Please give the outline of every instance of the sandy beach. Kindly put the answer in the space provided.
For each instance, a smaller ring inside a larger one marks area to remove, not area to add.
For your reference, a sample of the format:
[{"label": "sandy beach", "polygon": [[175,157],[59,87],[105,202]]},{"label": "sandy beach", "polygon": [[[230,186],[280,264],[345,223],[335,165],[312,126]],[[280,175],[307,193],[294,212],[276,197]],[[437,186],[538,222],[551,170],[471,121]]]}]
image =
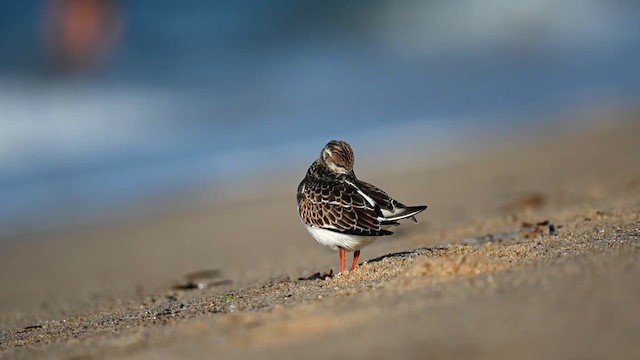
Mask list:
[{"label": "sandy beach", "polygon": [[[400,171],[356,167],[359,177],[384,189],[404,203],[430,205],[417,224],[407,222],[389,239],[380,239],[362,251],[360,268],[325,280],[313,275],[338,269],[338,255],[317,244],[300,225],[295,206],[295,190],[309,164],[301,164],[299,177],[284,179],[258,197],[229,203],[176,208],[113,223],[25,236],[0,249],[0,359],[41,358],[104,358],[131,359],[162,358],[322,358],[509,359],[594,358],[637,359],[640,355],[640,165],[640,117],[636,114],[589,127],[535,130],[437,166],[416,166]],[[355,152],[368,165],[376,155]]]}]

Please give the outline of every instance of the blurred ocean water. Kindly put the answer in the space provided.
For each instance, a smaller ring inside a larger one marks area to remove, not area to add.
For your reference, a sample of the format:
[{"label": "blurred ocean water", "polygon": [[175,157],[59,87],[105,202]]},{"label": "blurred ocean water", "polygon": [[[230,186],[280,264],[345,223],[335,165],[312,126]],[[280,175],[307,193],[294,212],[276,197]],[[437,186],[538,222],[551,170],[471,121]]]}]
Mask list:
[{"label": "blurred ocean water", "polygon": [[105,216],[140,203],[186,191],[228,192],[239,180],[259,190],[259,180],[281,171],[304,171],[328,139],[341,138],[352,142],[357,151],[414,152],[436,159],[458,143],[478,136],[495,134],[510,135],[563,111],[634,105],[640,93],[640,5],[635,2],[595,0],[573,1],[416,1],[399,4],[391,1],[332,1],[315,4],[295,1],[251,2],[144,1],[105,1],[118,24],[117,41],[96,67],[74,71],[53,62],[46,41],[52,1],[3,2],[0,9],[0,236],[62,222],[80,222],[87,216]]}]

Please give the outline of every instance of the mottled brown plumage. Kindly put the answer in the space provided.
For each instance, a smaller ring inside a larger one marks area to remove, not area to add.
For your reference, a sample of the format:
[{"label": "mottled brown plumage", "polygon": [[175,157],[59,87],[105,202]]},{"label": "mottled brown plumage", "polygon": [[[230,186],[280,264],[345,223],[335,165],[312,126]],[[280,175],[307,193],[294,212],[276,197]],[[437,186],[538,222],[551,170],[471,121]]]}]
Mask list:
[{"label": "mottled brown plumage", "polygon": [[381,209],[368,203],[364,197],[358,193],[356,189],[347,182],[348,175],[337,176],[326,171],[326,167],[322,166],[319,160],[310,167],[306,178],[300,184],[298,188],[298,206],[300,215],[305,223],[311,226],[356,235],[376,236],[390,235],[393,233],[382,228],[383,223],[377,218],[382,217]]},{"label": "mottled brown plumage", "polygon": [[[398,220],[411,217],[415,220],[414,215],[426,209],[426,206],[408,207],[390,197],[388,194],[375,186],[357,179],[353,170],[355,158],[349,143],[332,140],[324,147],[319,158],[308,169],[306,176],[298,186],[297,197],[299,215],[312,235],[321,243],[335,249],[355,251],[357,256],[361,247],[365,246],[374,239],[364,239],[360,237],[371,237],[384,236],[394,234],[386,228],[399,224]],[[336,233],[336,235],[327,234],[324,230]]]}]

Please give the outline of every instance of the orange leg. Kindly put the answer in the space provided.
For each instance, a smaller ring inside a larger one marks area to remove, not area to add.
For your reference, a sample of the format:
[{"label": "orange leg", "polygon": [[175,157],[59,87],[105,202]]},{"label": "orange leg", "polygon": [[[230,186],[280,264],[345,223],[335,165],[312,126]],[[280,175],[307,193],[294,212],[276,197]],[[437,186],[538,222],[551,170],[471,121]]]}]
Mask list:
[{"label": "orange leg", "polygon": [[355,269],[357,265],[360,254],[360,250],[358,250],[354,252],[353,261],[351,268],[351,271],[355,270]]},{"label": "orange leg", "polygon": [[339,248],[340,256],[341,268],[341,272],[345,272],[346,251],[346,250],[342,248]]}]

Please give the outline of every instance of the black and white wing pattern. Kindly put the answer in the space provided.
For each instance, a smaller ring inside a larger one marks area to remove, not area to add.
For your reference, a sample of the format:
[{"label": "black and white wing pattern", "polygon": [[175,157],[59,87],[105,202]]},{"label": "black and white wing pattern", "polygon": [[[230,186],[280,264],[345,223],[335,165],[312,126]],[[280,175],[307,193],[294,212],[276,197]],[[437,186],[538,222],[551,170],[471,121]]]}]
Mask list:
[{"label": "black and white wing pattern", "polygon": [[307,225],[314,227],[352,235],[369,236],[379,236],[392,235],[393,233],[383,228],[389,225],[396,225],[397,221],[390,221],[385,219],[379,206],[360,189],[354,184],[344,181],[327,181],[327,179],[306,179],[300,183],[298,190],[298,209],[301,217]]},{"label": "black and white wing pattern", "polygon": [[393,212],[398,208],[403,208],[407,206],[390,197],[387,193],[375,186],[366,182],[358,180],[358,186],[372,198],[377,204],[380,208],[388,211]]},{"label": "black and white wing pattern", "polygon": [[368,195],[381,209],[384,216],[389,219],[397,220],[410,217],[416,224],[418,222],[414,215],[426,209],[426,206],[415,206],[409,207],[390,197],[387,193],[375,186],[366,182],[358,180],[358,187]]}]

